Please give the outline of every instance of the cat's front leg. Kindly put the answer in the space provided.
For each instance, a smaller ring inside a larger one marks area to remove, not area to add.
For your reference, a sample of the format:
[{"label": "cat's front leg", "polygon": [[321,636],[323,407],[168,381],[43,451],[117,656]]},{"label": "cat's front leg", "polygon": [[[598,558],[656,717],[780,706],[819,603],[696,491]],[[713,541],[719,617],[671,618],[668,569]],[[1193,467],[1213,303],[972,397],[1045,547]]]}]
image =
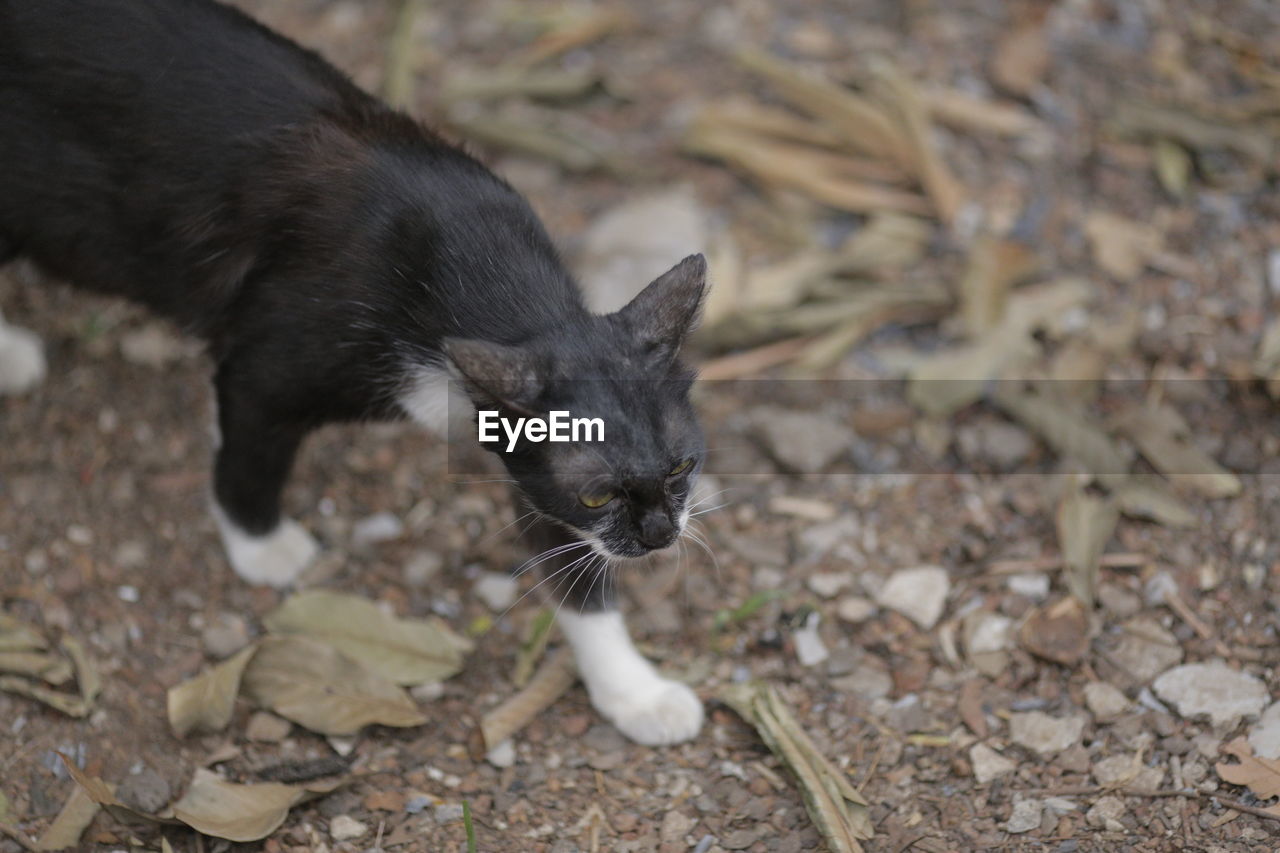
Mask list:
[{"label": "cat's front leg", "polygon": [[217,382],[219,440],[214,475],[214,514],[229,562],[238,576],[251,584],[281,587],[290,586],[319,553],[319,544],[299,523],[281,516],[280,498],[296,452],[307,429],[273,413],[267,396],[253,393],[236,376],[222,373]]},{"label": "cat's front leg", "polygon": [[40,340],[35,334],[25,329],[8,325],[0,315],[0,395],[25,393],[41,381],[46,373],[46,365]]},{"label": "cat's front leg", "polygon": [[692,689],[681,683],[664,677],[634,648],[621,614],[616,608],[584,613],[563,606],[558,613],[558,621],[573,650],[579,673],[595,708],[624,734],[637,743],[654,746],[678,743],[692,739],[700,730],[704,715],[702,703]]}]

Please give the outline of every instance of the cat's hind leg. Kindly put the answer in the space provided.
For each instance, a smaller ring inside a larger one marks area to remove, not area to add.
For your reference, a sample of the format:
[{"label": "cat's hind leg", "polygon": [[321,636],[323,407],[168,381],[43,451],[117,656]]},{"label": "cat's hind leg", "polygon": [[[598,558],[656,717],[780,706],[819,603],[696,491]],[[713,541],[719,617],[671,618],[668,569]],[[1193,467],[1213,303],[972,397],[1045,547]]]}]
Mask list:
[{"label": "cat's hind leg", "polygon": [[281,516],[280,499],[296,453],[307,429],[272,414],[269,399],[250,393],[232,376],[220,374],[217,384],[219,445],[214,470],[214,514],[229,562],[238,576],[251,584],[288,587],[319,554],[319,544],[299,523]]},{"label": "cat's hind leg", "polygon": [[42,381],[47,370],[40,338],[28,330],[10,325],[0,315],[0,395],[15,395],[25,393]]}]

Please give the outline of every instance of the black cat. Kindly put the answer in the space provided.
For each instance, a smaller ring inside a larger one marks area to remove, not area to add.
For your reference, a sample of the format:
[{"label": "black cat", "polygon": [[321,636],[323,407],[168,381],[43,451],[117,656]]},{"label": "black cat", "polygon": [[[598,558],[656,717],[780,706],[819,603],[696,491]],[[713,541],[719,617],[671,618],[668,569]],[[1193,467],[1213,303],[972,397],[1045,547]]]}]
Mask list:
[{"label": "black cat", "polygon": [[[614,315],[592,315],[528,203],[478,161],[363,92],[323,60],[230,8],[207,0],[0,0],[0,259],[25,256],[52,275],[86,288],[135,299],[207,341],[216,365],[219,442],[214,475],[214,507],[230,563],[249,582],[288,585],[316,554],[317,545],[301,526],[280,516],[280,494],[299,444],[309,431],[325,422],[409,417],[428,426],[443,426],[452,385],[463,390],[459,401],[514,417],[559,410],[602,419],[606,440],[593,444],[520,441],[514,449],[492,444],[543,525],[547,560],[568,584],[561,620],[595,706],[634,740],[655,745],[688,739],[701,727],[702,707],[688,687],[661,678],[634,649],[612,601],[609,563],[671,545],[685,528],[690,489],[703,461],[703,439],[687,397],[691,376],[678,362],[678,349],[697,317],[706,282],[702,256],[687,257]],[[11,388],[37,380],[42,364],[30,334],[0,324],[0,353]]]}]

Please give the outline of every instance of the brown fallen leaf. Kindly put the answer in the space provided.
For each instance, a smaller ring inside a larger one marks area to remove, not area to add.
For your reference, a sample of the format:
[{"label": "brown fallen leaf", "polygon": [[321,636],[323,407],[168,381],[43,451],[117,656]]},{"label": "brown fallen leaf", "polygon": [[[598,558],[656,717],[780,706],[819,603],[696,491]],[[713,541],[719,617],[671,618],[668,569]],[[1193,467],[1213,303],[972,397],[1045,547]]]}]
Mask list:
[{"label": "brown fallen leaf", "polygon": [[858,151],[897,165],[910,172],[913,164],[906,135],[894,118],[879,104],[821,77],[808,73],[770,54],[750,49],[737,52],[736,58],[747,69],[764,78],[790,103],[826,125],[844,141]]},{"label": "brown fallen leaf", "polygon": [[520,730],[545,709],[549,707],[575,683],[577,676],[570,650],[566,647],[561,647],[546,658],[522,690],[485,715],[480,722],[479,729],[485,753]]},{"label": "brown fallen leaf", "polygon": [[169,723],[176,736],[181,738],[193,731],[217,732],[226,727],[232,717],[235,700],[238,695],[243,674],[257,648],[256,644],[243,649],[232,657],[213,667],[207,669],[198,676],[169,689],[167,693],[167,707]]},{"label": "brown fallen leaf", "polygon": [[37,651],[47,649],[50,645],[39,629],[3,612],[0,612],[0,652],[19,651]]},{"label": "brown fallen leaf", "polygon": [[14,693],[37,700],[70,716],[80,718],[87,716],[92,709],[90,704],[81,696],[63,693],[16,676],[0,676],[0,690]]},{"label": "brown fallen leaf", "polygon": [[74,638],[65,635],[60,642],[60,646],[63,651],[71,660],[75,669],[77,684],[82,698],[86,705],[91,707],[96,700],[102,689],[101,677],[95,664],[80,642]]},{"label": "brown fallen leaf", "polygon": [[1109,488],[1117,487],[1127,481],[1131,459],[1100,425],[1093,422],[1080,407],[1054,400],[1035,387],[1025,387],[1020,383],[1002,383],[992,398],[998,407],[1036,433],[1060,455],[1083,464],[1098,482]]},{"label": "brown fallen leaf", "polygon": [[1178,412],[1167,405],[1146,404],[1130,406],[1116,417],[1116,424],[1138,447],[1141,453],[1153,467],[1174,483],[1185,485],[1211,499],[1236,496],[1243,489],[1239,478],[1221,466],[1195,444],[1190,428]]},{"label": "brown fallen leaf", "polygon": [[[1072,482],[1059,505],[1056,517],[1056,526],[1067,586],[1075,597],[1091,608],[1096,596],[1098,582],[1099,560],[1117,525],[1119,512],[1113,496],[1094,494],[1087,490],[1081,478],[1072,477]],[[1070,615],[1069,609],[1063,609],[1064,618]],[[1064,627],[1070,628],[1072,623],[1064,622]]]},{"label": "brown fallen leaf", "polygon": [[[1246,737],[1241,736],[1222,746],[1222,751],[1238,759],[1239,763],[1220,762],[1215,764],[1215,770],[1222,779],[1229,783],[1246,787],[1261,800],[1267,800],[1280,795],[1280,761],[1255,757]],[[1280,804],[1263,809],[1272,814],[1280,815]]]},{"label": "brown fallen leaf", "polygon": [[1029,96],[1040,84],[1050,64],[1050,56],[1048,39],[1042,18],[1038,16],[1034,19],[1024,21],[1004,33],[998,41],[990,66],[991,78],[996,85],[1016,95],[1024,97]]},{"label": "brown fallen leaf", "polygon": [[868,173],[862,162],[818,149],[775,140],[734,129],[711,125],[703,118],[694,122],[681,144],[689,152],[722,160],[760,182],[777,188],[797,191],[829,207],[856,213],[893,212],[926,215],[930,212],[929,204],[916,193],[894,188],[859,177],[857,173]]},{"label": "brown fallen leaf", "polygon": [[985,739],[989,732],[982,696],[984,683],[981,678],[972,678],[964,683],[961,688],[957,708],[962,720],[979,739]]},{"label": "brown fallen leaf", "polygon": [[302,786],[276,783],[240,784],[229,782],[210,770],[197,768],[193,779],[183,796],[171,805],[173,815],[187,825],[204,834],[237,842],[255,841],[267,837],[283,823],[291,807],[299,802],[336,789],[342,782],[313,782]]},{"label": "brown fallen leaf", "polygon": [[989,133],[1001,136],[1020,137],[1047,133],[1047,128],[1041,121],[1019,105],[1008,102],[987,100],[956,89],[930,88],[921,92],[932,118],[956,130],[973,133]]},{"label": "brown fallen leaf", "polygon": [[126,805],[115,797],[115,786],[95,776],[90,776],[80,769],[62,753],[58,753],[63,765],[72,778],[91,800],[99,805],[117,820],[125,824],[140,823],[150,823],[173,824],[179,823],[166,808],[157,814],[146,814]]},{"label": "brown fallen leaf", "polygon": [[320,640],[361,664],[376,675],[401,685],[414,685],[445,680],[461,670],[465,653],[473,649],[473,643],[452,630],[440,619],[401,619],[383,612],[375,603],[362,597],[325,590],[310,590],[294,595],[264,619],[264,624],[273,634],[308,637]]},{"label": "brown fallen leaf", "polygon": [[798,781],[807,810],[816,827],[834,853],[862,853],[861,841],[873,837],[874,831],[867,802],[845,773],[836,767],[820,752],[772,686],[758,682],[725,685],[717,696],[755,728],[768,748],[788,766]]},{"label": "brown fallen leaf", "polygon": [[1139,222],[1105,211],[1098,210],[1090,213],[1084,222],[1084,232],[1091,245],[1094,260],[1103,271],[1122,282],[1128,282],[1136,278],[1150,260],[1163,249],[1163,238],[1158,229],[1149,223]]},{"label": "brown fallen leaf", "polygon": [[421,725],[427,719],[405,691],[323,642],[303,636],[277,636],[264,638],[241,679],[245,695],[258,704],[313,731],[328,735],[351,735],[370,723],[402,727]]},{"label": "brown fallen leaf", "polygon": [[67,661],[50,653],[31,651],[0,651],[0,672],[33,677],[55,686],[62,685],[71,679],[73,675],[71,664]]},{"label": "brown fallen leaf", "polygon": [[1034,273],[1039,264],[1039,258],[1026,244],[1009,239],[986,234],[975,241],[959,284],[961,314],[966,332],[971,339],[979,339],[997,327],[1004,316],[1007,298],[1013,285]]},{"label": "brown fallen leaf", "polygon": [[1079,598],[1070,595],[1042,608],[1034,608],[1019,629],[1019,643],[1027,650],[1041,658],[1070,666],[1082,660],[1089,651],[1090,643],[1089,635],[1090,629],[1088,615]]},{"label": "brown fallen leaf", "polygon": [[1156,522],[1170,527],[1187,528],[1194,526],[1198,519],[1188,506],[1169,491],[1164,482],[1157,477],[1135,476],[1112,488],[1118,507],[1123,515]]},{"label": "brown fallen leaf", "polygon": [[913,174],[917,176],[930,199],[940,220],[947,225],[953,224],[965,199],[965,192],[945,161],[935,140],[927,106],[915,83],[896,66],[886,59],[876,64],[875,74],[886,91],[886,101],[892,104],[904,133]]},{"label": "brown fallen leaf", "polygon": [[100,805],[92,799],[84,789],[78,785],[73,787],[66,801],[53,821],[35,843],[33,849],[44,851],[61,850],[79,846],[82,835],[101,809]]}]

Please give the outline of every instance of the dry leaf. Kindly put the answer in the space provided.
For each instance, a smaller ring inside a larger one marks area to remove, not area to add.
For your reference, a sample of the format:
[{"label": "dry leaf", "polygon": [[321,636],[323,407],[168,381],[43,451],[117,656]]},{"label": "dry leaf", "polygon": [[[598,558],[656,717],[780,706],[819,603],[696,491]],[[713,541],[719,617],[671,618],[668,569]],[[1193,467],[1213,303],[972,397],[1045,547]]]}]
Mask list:
[{"label": "dry leaf", "polygon": [[176,736],[183,737],[195,730],[214,732],[222,730],[230,721],[244,671],[258,647],[254,645],[244,649],[225,661],[205,671],[198,676],[169,689],[167,696],[168,719]]},{"label": "dry leaf", "polygon": [[15,651],[31,651],[47,649],[49,644],[39,629],[0,611],[0,652]]},{"label": "dry leaf", "polygon": [[934,138],[928,110],[924,99],[911,79],[890,62],[883,60],[877,64],[876,75],[887,91],[887,99],[895,109],[907,141],[912,173],[918,177],[926,193],[930,198],[941,221],[949,225],[953,223],[964,201],[964,191],[943,159]]},{"label": "dry leaf", "polygon": [[546,658],[524,688],[518,693],[484,716],[480,724],[480,732],[486,752],[519,731],[540,713],[551,705],[573,685],[577,677],[570,651],[566,648],[561,648]]},{"label": "dry leaf", "polygon": [[101,806],[116,819],[124,823],[143,822],[173,824],[178,823],[167,808],[158,814],[148,814],[140,812],[123,803],[115,797],[114,786],[97,777],[90,776],[82,771],[63,754],[59,754],[64,766],[77,785],[96,803]]},{"label": "dry leaf", "polygon": [[[930,212],[928,203],[915,193],[878,184],[857,175],[869,173],[865,161],[860,161],[818,149],[780,141],[711,124],[703,117],[693,123],[682,144],[690,152],[723,160],[772,188],[797,191],[830,207],[855,213],[897,212],[926,215]],[[871,174],[880,179],[879,170],[871,167]]]},{"label": "dry leaf", "polygon": [[1091,244],[1094,260],[1103,271],[1120,281],[1125,282],[1135,279],[1150,259],[1163,249],[1163,237],[1152,224],[1139,222],[1105,211],[1093,211],[1085,220],[1084,231]]},{"label": "dry leaf", "polygon": [[54,820],[34,844],[34,849],[44,851],[62,850],[79,845],[81,836],[102,807],[79,785],[73,787],[69,796]]},{"label": "dry leaf", "polygon": [[1170,527],[1188,528],[1196,525],[1197,517],[1186,505],[1170,492],[1159,478],[1134,476],[1113,489],[1118,508],[1124,515],[1153,521]]},{"label": "dry leaf", "polygon": [[1175,200],[1185,197],[1192,169],[1192,158],[1184,147],[1167,139],[1158,139],[1153,147],[1153,158],[1156,175],[1161,185]]},{"label": "dry leaf", "polygon": [[292,806],[315,795],[331,791],[338,786],[339,782],[311,783],[304,785],[290,785],[278,783],[241,784],[231,783],[209,770],[197,768],[193,779],[184,795],[172,804],[172,812],[176,818],[204,834],[233,841],[244,842],[265,838],[282,824]]},{"label": "dry leaf", "polygon": [[265,627],[274,634],[298,635],[319,639],[360,663],[376,675],[402,685],[413,685],[441,681],[461,671],[464,653],[474,647],[470,641],[454,632],[441,620],[400,619],[385,613],[373,602],[360,597],[324,590],[310,590],[293,596],[264,619]]},{"label": "dry leaf", "polygon": [[73,674],[71,664],[63,659],[48,653],[31,651],[0,651],[0,672],[4,672],[38,678],[55,686],[63,684],[70,680]]},{"label": "dry leaf", "polygon": [[1025,97],[1031,94],[1039,85],[1050,64],[1050,55],[1047,35],[1042,20],[1037,19],[1023,23],[1009,30],[999,39],[991,64],[991,78],[998,86],[1014,94]]},{"label": "dry leaf", "polygon": [[1116,420],[1117,426],[1134,441],[1145,458],[1161,473],[1175,483],[1183,484],[1210,498],[1232,497],[1240,493],[1243,485],[1236,476],[1222,467],[1195,444],[1188,425],[1178,412],[1166,405],[1135,405],[1120,414]]},{"label": "dry leaf", "polygon": [[1064,598],[1046,607],[1033,609],[1019,629],[1019,643],[1032,653],[1042,658],[1066,665],[1075,665],[1089,652],[1089,618],[1080,599],[1074,596]]},{"label": "dry leaf", "polygon": [[1098,581],[1099,560],[1117,525],[1118,511],[1114,498],[1090,493],[1079,479],[1074,477],[1058,508],[1056,525],[1067,585],[1071,592],[1086,605],[1091,607],[1095,599]]},{"label": "dry leaf", "polygon": [[871,100],[822,78],[806,73],[778,58],[756,50],[743,50],[736,55],[738,61],[753,72],[765,78],[791,103],[828,126],[855,150],[911,170],[912,160],[907,151],[908,141],[905,133],[888,112]]},{"label": "dry leaf", "polygon": [[987,100],[956,89],[943,89],[931,88],[923,91],[922,95],[931,116],[938,121],[957,130],[969,132],[990,133],[1003,136],[1028,136],[1046,133],[1045,125],[1022,107],[1012,103]]},{"label": "dry leaf", "polygon": [[1109,488],[1117,487],[1127,481],[1131,460],[1101,427],[1092,422],[1080,408],[1051,399],[1036,389],[1024,387],[1019,383],[1002,383],[992,398],[1000,408],[1039,435],[1060,455],[1083,464],[1098,481]]},{"label": "dry leaf", "polygon": [[92,708],[82,697],[66,694],[16,676],[0,676],[0,691],[6,691],[29,697],[50,706],[70,716],[80,718],[87,716]]},{"label": "dry leaf", "polygon": [[849,780],[847,775],[822,755],[774,689],[766,684],[755,682],[725,685],[718,697],[755,728],[765,743],[795,774],[807,809],[813,822],[834,853],[862,853],[860,841],[871,838],[874,834],[867,801]]},{"label": "dry leaf", "polygon": [[370,723],[404,727],[422,725],[426,718],[405,691],[323,642],[303,636],[283,636],[264,638],[243,675],[245,695],[278,714],[323,735],[351,735]]},{"label": "dry leaf", "polygon": [[1110,123],[1110,129],[1121,136],[1148,140],[1163,139],[1174,141],[1194,151],[1229,150],[1259,164],[1269,164],[1275,144],[1272,137],[1262,128],[1237,124],[1223,120],[1221,116],[1207,117],[1198,115],[1190,108],[1135,102],[1122,103]]},{"label": "dry leaf", "polygon": [[[1240,760],[1238,764],[1223,762],[1215,763],[1215,769],[1220,777],[1226,782],[1247,787],[1261,800],[1267,800],[1280,795],[1280,760],[1267,759],[1254,756],[1246,737],[1241,736],[1222,746],[1222,751]],[[1274,814],[1280,815],[1280,805],[1274,805],[1265,810]]]},{"label": "dry leaf", "polygon": [[961,314],[966,332],[970,338],[979,339],[996,328],[1004,316],[1007,297],[1013,285],[1035,272],[1039,264],[1037,255],[1024,243],[983,234],[975,243],[969,255],[967,265],[959,285],[961,304]]}]

